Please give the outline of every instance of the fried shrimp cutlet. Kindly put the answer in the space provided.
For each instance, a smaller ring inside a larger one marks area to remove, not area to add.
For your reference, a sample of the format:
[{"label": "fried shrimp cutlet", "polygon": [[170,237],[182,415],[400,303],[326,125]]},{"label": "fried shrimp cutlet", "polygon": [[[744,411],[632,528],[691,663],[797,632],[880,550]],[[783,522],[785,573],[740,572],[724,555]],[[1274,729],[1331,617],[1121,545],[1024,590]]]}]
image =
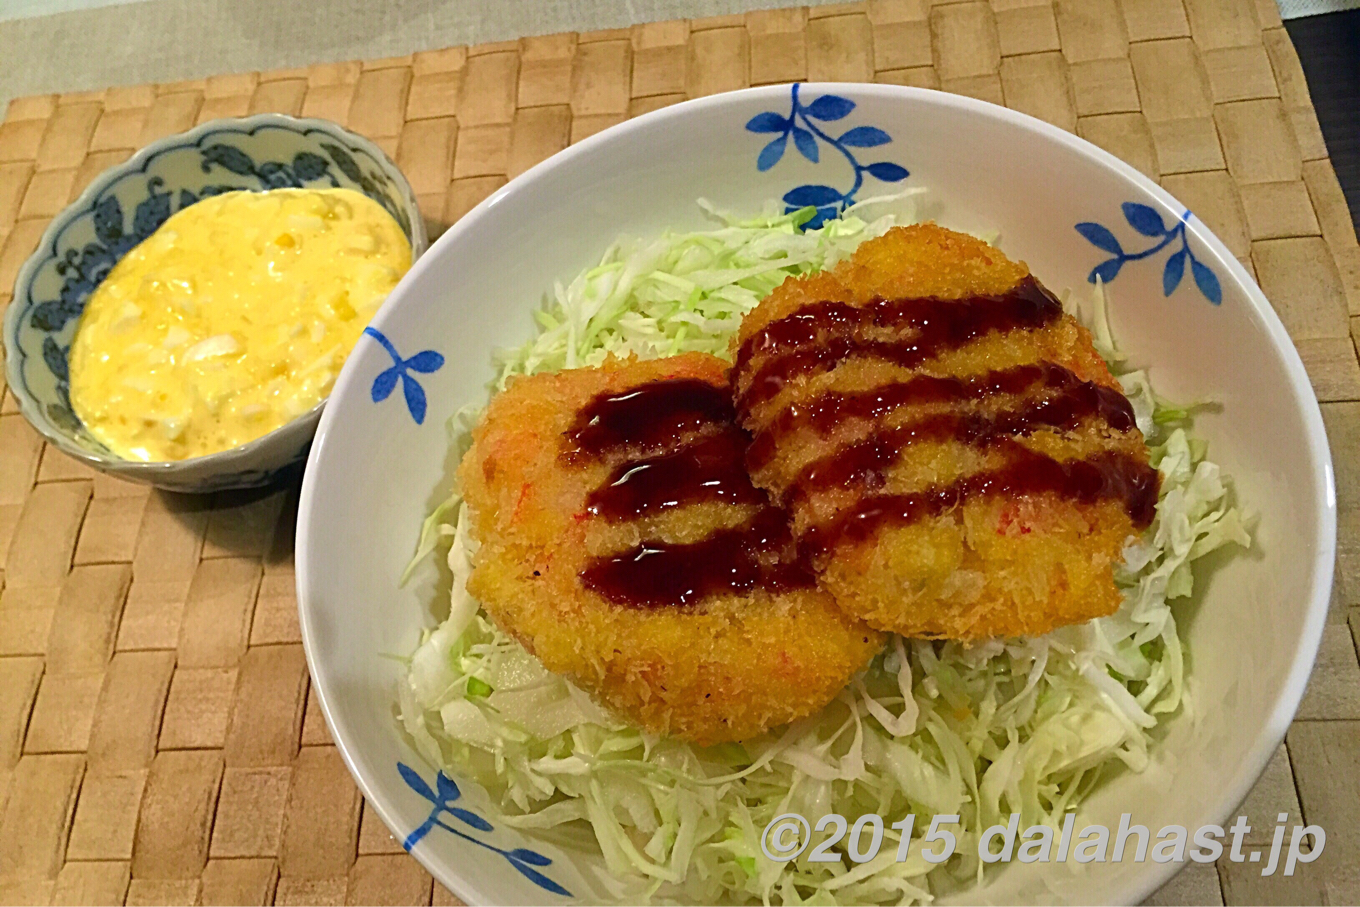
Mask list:
[{"label": "fried shrimp cutlet", "polygon": [[746,459],[754,483],[792,513],[794,534],[824,588],[846,612],[882,629],[913,637],[959,639],[1030,635],[1115,612],[1120,602],[1112,570],[1127,539],[1151,521],[1159,482],[1125,396],[1092,345],[1090,336],[1020,264],[974,237],[926,224],[891,229],[830,270],[787,280],[744,319],[734,343],[733,389],[739,421],[754,436]]},{"label": "fried shrimp cutlet", "polygon": [[823,708],[882,646],[883,636],[838,608],[796,557],[785,514],[749,483],[742,460],[748,437],[735,425],[724,361],[698,353],[651,361],[609,359],[603,366],[516,379],[489,403],[458,473],[479,546],[467,587],[496,622],[552,670],[566,676],[629,721],[653,733],[678,736],[704,745],[749,738]]}]

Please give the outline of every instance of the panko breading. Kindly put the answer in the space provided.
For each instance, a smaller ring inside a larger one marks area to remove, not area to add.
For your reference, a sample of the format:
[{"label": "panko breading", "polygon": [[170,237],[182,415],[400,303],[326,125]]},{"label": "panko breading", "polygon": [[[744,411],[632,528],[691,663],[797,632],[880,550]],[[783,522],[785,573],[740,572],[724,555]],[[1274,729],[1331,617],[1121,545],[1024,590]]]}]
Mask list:
[{"label": "panko breading", "polygon": [[[651,361],[609,359],[603,366],[516,379],[489,403],[458,473],[479,545],[468,587],[494,620],[553,671],[565,675],[629,720],[651,732],[674,735],[703,744],[745,739],[814,712],[826,705],[882,646],[883,636],[841,611],[796,560],[784,515],[750,484],[741,461],[746,439],[731,415],[725,362],[698,353]],[[606,417],[587,419],[600,400],[628,403],[630,389],[700,389],[709,408],[675,409],[676,418],[656,421],[656,438],[625,432],[584,451],[615,428]],[[694,557],[715,558],[750,579],[744,585],[723,574],[716,588],[703,583],[718,573],[695,568]],[[620,578],[638,584],[631,601],[614,594]],[[692,464],[715,480],[697,483],[685,472]]]},{"label": "panko breading", "polygon": [[739,420],[755,436],[747,460],[754,483],[792,511],[794,535],[838,605],[875,627],[913,637],[962,639],[1033,635],[1114,612],[1120,604],[1112,570],[1126,540],[1151,519],[1159,481],[1125,398],[1082,327],[1029,274],[1028,269],[976,238],[927,224],[895,229],[865,244],[832,270],[785,281],[743,321],[735,343],[734,390]]}]

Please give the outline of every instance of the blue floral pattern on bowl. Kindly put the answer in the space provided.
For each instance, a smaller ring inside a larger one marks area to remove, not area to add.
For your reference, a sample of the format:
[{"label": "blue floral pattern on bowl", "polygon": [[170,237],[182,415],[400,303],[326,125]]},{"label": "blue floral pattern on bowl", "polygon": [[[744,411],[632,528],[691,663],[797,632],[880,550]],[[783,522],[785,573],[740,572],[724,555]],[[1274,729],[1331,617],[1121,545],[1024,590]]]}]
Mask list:
[{"label": "blue floral pattern on bowl", "polygon": [[1106,227],[1094,222],[1082,222],[1075,225],[1075,230],[1094,246],[1113,255],[1094,267],[1088,276],[1089,283],[1113,281],[1126,263],[1146,259],[1179,241],[1180,249],[1172,252],[1164,264],[1162,278],[1164,296],[1169,297],[1180,285],[1188,263],[1195,283],[1202,295],[1215,306],[1222,302],[1221,284],[1212,269],[1195,257],[1190,248],[1186,227],[1191,214],[1188,209],[1169,227],[1155,208],[1141,203],[1125,202],[1121,207],[1125,219],[1137,234],[1158,240],[1144,250],[1131,252],[1125,250],[1116,236]]},{"label": "blue floral pattern on bowl", "polygon": [[154,143],[123,164],[106,171],[47,228],[37,250],[20,271],[5,322],[6,371],[8,381],[30,423],[62,450],[94,467],[131,479],[181,491],[205,491],[268,485],[304,460],[320,408],[249,444],[224,453],[177,463],[136,463],[116,457],[86,430],[70,407],[67,357],[79,318],[92,291],[121,258],[178,211],[207,197],[229,191],[341,186],[363,192],[393,214],[418,256],[426,246],[425,229],[412,192],[404,177],[376,145],[329,122],[268,114],[243,119],[215,121]]},{"label": "blue floral pattern on bowl", "polygon": [[433,350],[424,350],[404,360],[389,339],[378,330],[370,326],[365,328],[364,334],[376,340],[392,358],[395,364],[379,373],[372,383],[370,394],[373,403],[380,403],[389,397],[400,379],[408,411],[417,425],[423,424],[427,406],[427,400],[423,388],[411,373],[433,373],[444,365],[445,360],[443,355]]},{"label": "blue floral pattern on bowl", "polygon": [[800,83],[791,84],[791,106],[788,115],[771,112],[760,113],[747,122],[746,129],[751,132],[776,134],[761,151],[757,159],[757,168],[761,173],[770,170],[782,159],[791,137],[798,152],[811,163],[818,164],[821,158],[819,142],[839,152],[853,168],[853,183],[845,191],[826,184],[806,184],[798,186],[783,195],[787,213],[809,206],[817,208],[816,215],[804,226],[815,229],[826,220],[837,216],[854,203],[867,175],[884,182],[899,182],[909,177],[909,171],[899,164],[886,161],[862,164],[852,149],[878,147],[892,142],[891,136],[880,128],[866,125],[856,126],[833,138],[820,124],[843,120],[857,107],[852,100],[839,95],[823,94],[809,104],[803,104],[799,96]]},{"label": "blue floral pattern on bowl", "polygon": [[461,798],[461,791],[456,783],[441,771],[437,773],[435,791],[413,768],[399,761],[396,768],[406,785],[431,804],[432,808],[426,820],[407,835],[403,842],[404,849],[409,852],[433,829],[437,827],[501,856],[522,875],[543,890],[563,897],[572,897],[571,892],[535,868],[552,866],[552,859],[525,846],[506,850],[487,842],[443,821],[442,815],[447,814],[473,830],[484,833],[494,832],[494,826],[483,817],[467,809],[452,805]]}]

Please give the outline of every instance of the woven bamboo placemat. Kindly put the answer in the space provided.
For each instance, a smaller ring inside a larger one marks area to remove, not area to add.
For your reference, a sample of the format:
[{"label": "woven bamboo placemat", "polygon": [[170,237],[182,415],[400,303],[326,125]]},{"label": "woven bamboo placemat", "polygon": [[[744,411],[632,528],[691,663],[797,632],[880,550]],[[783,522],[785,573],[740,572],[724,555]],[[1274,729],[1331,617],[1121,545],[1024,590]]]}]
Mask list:
[{"label": "woven bamboo placemat", "polygon": [[[1340,576],[1313,683],[1288,738],[1245,807],[1264,844],[1281,812],[1327,828],[1325,857],[1290,878],[1262,879],[1253,863],[1192,864],[1157,898],[1191,903],[1357,902],[1360,843],[1360,671],[1351,632],[1360,630],[1360,377],[1351,331],[1360,318],[1360,248],[1310,103],[1302,71],[1272,0],[878,0],[868,3],[651,24],[610,32],[560,35],[388,59],[16,100],[0,130],[0,304],[48,221],[99,172],[153,139],[213,118],[269,111],[330,118],[374,139],[403,167],[435,236],[502,183],[563,147],[628,117],[684,99],[754,84],[801,80],[880,81],[940,88],[1008,105],[1074,131],[1137,166],[1190,206],[1256,275],[1293,336],[1311,375],[1332,439],[1342,517]],[[296,616],[292,544],[297,489],[196,498],[153,492],[90,472],[47,445],[29,428],[6,391],[0,422],[0,903],[449,903],[452,897],[408,857],[361,801],[310,694]]]}]

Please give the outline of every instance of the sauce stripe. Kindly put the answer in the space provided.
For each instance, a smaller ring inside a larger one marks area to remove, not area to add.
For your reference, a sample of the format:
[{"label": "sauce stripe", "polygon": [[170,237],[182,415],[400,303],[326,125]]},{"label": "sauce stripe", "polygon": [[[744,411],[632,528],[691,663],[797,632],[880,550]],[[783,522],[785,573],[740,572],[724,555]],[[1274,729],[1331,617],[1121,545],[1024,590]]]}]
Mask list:
[{"label": "sauce stripe", "polygon": [[583,463],[609,453],[624,450],[659,452],[674,448],[686,433],[702,431],[710,427],[734,422],[734,414],[729,395],[723,389],[697,379],[672,379],[658,381],[622,392],[601,394],[581,409],[572,428],[565,435],[567,445],[560,456],[568,463]]},{"label": "sauce stripe", "polygon": [[786,512],[770,505],[766,494],[753,486],[743,464],[748,437],[736,423],[727,389],[692,379],[657,381],[619,393],[603,393],[582,408],[572,428],[565,435],[564,462],[578,466],[608,454],[626,451],[630,454],[587,499],[587,512],[612,522],[622,522],[704,501],[761,506],[744,527],[716,531],[699,541],[683,545],[649,539],[617,555],[592,559],[579,576],[584,586],[616,604],[640,608],[685,607],[720,594],[744,594],[758,588],[773,592],[814,585],[811,573],[798,558]]},{"label": "sauce stripe", "polygon": [[742,464],[746,443],[744,434],[734,424],[721,434],[695,442],[670,453],[620,465],[603,485],[592,492],[587,499],[587,511],[612,522],[675,509],[688,504],[716,501],[732,504],[765,503],[765,496],[753,486]]},{"label": "sauce stripe", "polygon": [[800,498],[832,488],[863,487],[882,487],[887,472],[906,448],[915,443],[951,441],[972,447],[991,447],[1042,428],[1075,429],[1086,419],[1094,416],[1116,431],[1125,433],[1135,426],[1134,415],[1128,401],[1118,391],[1090,382],[1082,382],[1057,395],[1030,403],[1020,409],[990,415],[977,413],[936,413],[890,428],[881,428],[865,439],[812,462],[806,466],[792,484],[795,495]]},{"label": "sauce stripe", "polygon": [[1121,502],[1138,530],[1148,527],[1155,514],[1160,478],[1157,469],[1129,454],[1104,452],[1085,459],[1062,462],[1015,444],[1006,465],[997,469],[980,472],[959,481],[909,494],[868,496],[830,522],[814,526],[800,537],[800,553],[818,560],[833,551],[842,541],[863,542],[884,524],[904,525],[949,511],[970,498],[997,495],[1027,495],[1051,493],[1086,505],[1109,499]]},{"label": "sauce stripe", "polygon": [[[736,396],[738,409],[745,411],[776,396],[789,380],[830,370],[849,358],[872,358],[911,368],[991,332],[1044,327],[1062,316],[1061,303],[1030,275],[1005,294],[948,299],[934,298],[877,299],[860,308],[841,302],[823,302],[808,306],[763,328],[741,346],[733,372],[734,388],[758,354],[762,358],[745,390]],[[858,332],[867,327],[916,330],[912,339],[884,341],[863,338]]]},{"label": "sauce stripe", "polygon": [[923,375],[857,392],[826,392],[805,403],[796,402],[785,408],[755,435],[747,454],[747,466],[754,471],[766,466],[777,452],[778,442],[787,435],[807,426],[823,437],[848,418],[874,419],[909,405],[946,402],[968,403],[994,396],[1020,394],[1034,387],[1064,390],[1082,382],[1072,371],[1047,361],[1017,366],[965,378]]},{"label": "sauce stripe", "polygon": [[813,575],[797,557],[783,511],[765,507],[747,527],[716,532],[698,543],[678,544],[649,541],[616,556],[595,559],[580,575],[584,586],[616,604],[647,608],[694,605],[707,598],[723,594],[743,594],[759,588],[775,593],[814,585]]}]

